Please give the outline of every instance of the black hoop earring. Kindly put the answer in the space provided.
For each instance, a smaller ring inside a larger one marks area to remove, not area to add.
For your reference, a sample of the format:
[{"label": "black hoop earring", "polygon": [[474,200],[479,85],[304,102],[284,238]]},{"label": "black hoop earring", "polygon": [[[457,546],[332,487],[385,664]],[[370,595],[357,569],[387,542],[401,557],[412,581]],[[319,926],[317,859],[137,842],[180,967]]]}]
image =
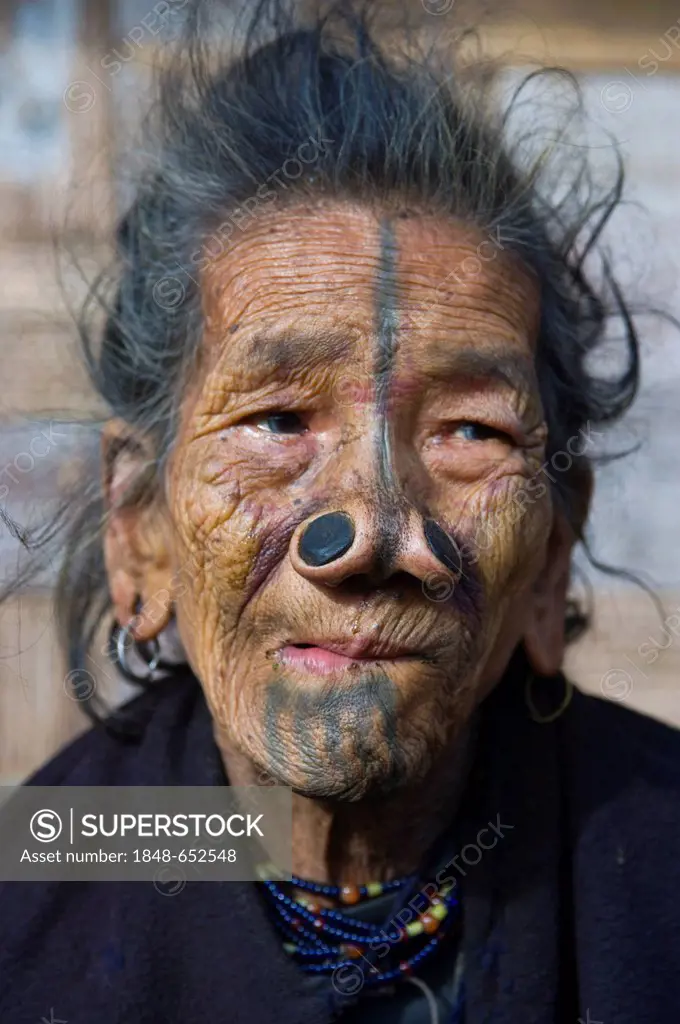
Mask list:
[{"label": "black hoop earring", "polygon": [[[121,626],[115,622],[110,633],[109,650],[121,674],[131,681],[137,683],[145,683],[151,681],[154,673],[161,666],[160,647],[159,641],[155,638],[141,644],[133,638],[131,625]],[[130,646],[134,649],[135,653],[146,668],[143,674],[136,672],[131,667],[128,660]]]}]

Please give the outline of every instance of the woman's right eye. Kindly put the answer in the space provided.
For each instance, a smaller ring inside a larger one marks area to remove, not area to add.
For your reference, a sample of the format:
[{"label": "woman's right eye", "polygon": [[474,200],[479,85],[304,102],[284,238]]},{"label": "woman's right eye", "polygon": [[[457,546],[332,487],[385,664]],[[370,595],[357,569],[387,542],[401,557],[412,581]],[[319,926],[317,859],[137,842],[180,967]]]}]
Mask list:
[{"label": "woman's right eye", "polygon": [[304,422],[297,413],[288,411],[277,411],[250,418],[250,423],[258,429],[274,434],[293,435],[304,433],[306,429]]}]

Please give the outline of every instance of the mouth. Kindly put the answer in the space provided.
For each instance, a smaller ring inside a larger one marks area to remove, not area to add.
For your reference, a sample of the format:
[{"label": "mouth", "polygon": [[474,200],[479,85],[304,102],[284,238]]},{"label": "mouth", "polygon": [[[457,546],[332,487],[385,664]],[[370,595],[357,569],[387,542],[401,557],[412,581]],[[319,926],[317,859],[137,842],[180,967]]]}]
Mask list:
[{"label": "mouth", "polygon": [[276,652],[277,661],[287,666],[318,675],[330,674],[342,670],[411,661],[423,660],[425,656],[411,649],[388,642],[378,642],[360,638],[355,638],[347,641],[323,641],[323,643],[288,643]]}]

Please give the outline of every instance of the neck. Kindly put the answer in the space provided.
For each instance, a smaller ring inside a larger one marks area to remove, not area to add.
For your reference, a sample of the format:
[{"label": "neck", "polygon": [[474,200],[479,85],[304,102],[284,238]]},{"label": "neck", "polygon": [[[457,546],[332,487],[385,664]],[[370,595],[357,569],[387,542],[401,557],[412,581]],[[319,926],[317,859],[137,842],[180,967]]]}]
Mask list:
[{"label": "neck", "polygon": [[[469,723],[430,771],[417,785],[402,788],[387,796],[353,802],[337,802],[319,801],[294,793],[292,803],[293,873],[303,878],[325,884],[360,885],[370,881],[383,882],[416,871],[423,856],[453,819],[465,786],[474,745],[475,723]],[[215,734],[230,784],[238,786],[262,785],[262,771],[231,747],[223,735]]]}]

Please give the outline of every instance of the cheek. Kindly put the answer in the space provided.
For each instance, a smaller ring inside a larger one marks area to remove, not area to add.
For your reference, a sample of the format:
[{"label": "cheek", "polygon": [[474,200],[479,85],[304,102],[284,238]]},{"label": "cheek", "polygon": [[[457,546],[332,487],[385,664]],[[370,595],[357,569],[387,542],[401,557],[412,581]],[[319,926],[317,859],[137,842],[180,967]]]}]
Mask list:
[{"label": "cheek", "polygon": [[448,518],[448,525],[468,556],[478,575],[486,596],[492,603],[504,600],[526,587],[541,569],[552,522],[552,505],[547,488],[530,490],[530,481],[522,477],[510,476],[490,482],[470,493]]},{"label": "cheek", "polygon": [[[285,487],[289,486],[303,475],[310,465],[316,452],[316,446],[303,436],[290,438],[285,441],[276,442],[266,432],[244,427],[235,430],[223,438],[212,436],[191,446],[191,455],[185,459],[184,471],[185,477],[191,477],[196,490],[208,504],[221,501],[220,489],[233,490],[238,483],[238,498],[247,499],[256,496],[263,502],[276,504],[275,499]],[[216,496],[210,499],[210,492]]]},{"label": "cheek", "polygon": [[179,546],[178,561],[190,563],[195,573],[194,597],[202,602],[219,601],[222,619],[229,622],[257,588],[285,557],[291,537],[298,524],[324,505],[323,497],[293,497],[286,486],[298,477],[301,466],[308,457],[303,445],[293,445],[275,458],[250,446],[232,442],[228,446],[206,440],[202,445],[194,444],[175,456],[171,477],[170,498]]},{"label": "cheek", "polygon": [[[196,588],[199,593],[219,582],[221,588],[234,589],[242,585],[254,552],[255,541],[251,530],[234,531],[234,521],[243,505],[240,479],[223,471],[218,478],[212,466],[199,458],[179,457],[175,464],[170,499],[170,503],[182,557],[192,563],[196,573]],[[231,542],[226,544],[226,538],[231,535]],[[219,566],[219,575],[214,574]]]}]

